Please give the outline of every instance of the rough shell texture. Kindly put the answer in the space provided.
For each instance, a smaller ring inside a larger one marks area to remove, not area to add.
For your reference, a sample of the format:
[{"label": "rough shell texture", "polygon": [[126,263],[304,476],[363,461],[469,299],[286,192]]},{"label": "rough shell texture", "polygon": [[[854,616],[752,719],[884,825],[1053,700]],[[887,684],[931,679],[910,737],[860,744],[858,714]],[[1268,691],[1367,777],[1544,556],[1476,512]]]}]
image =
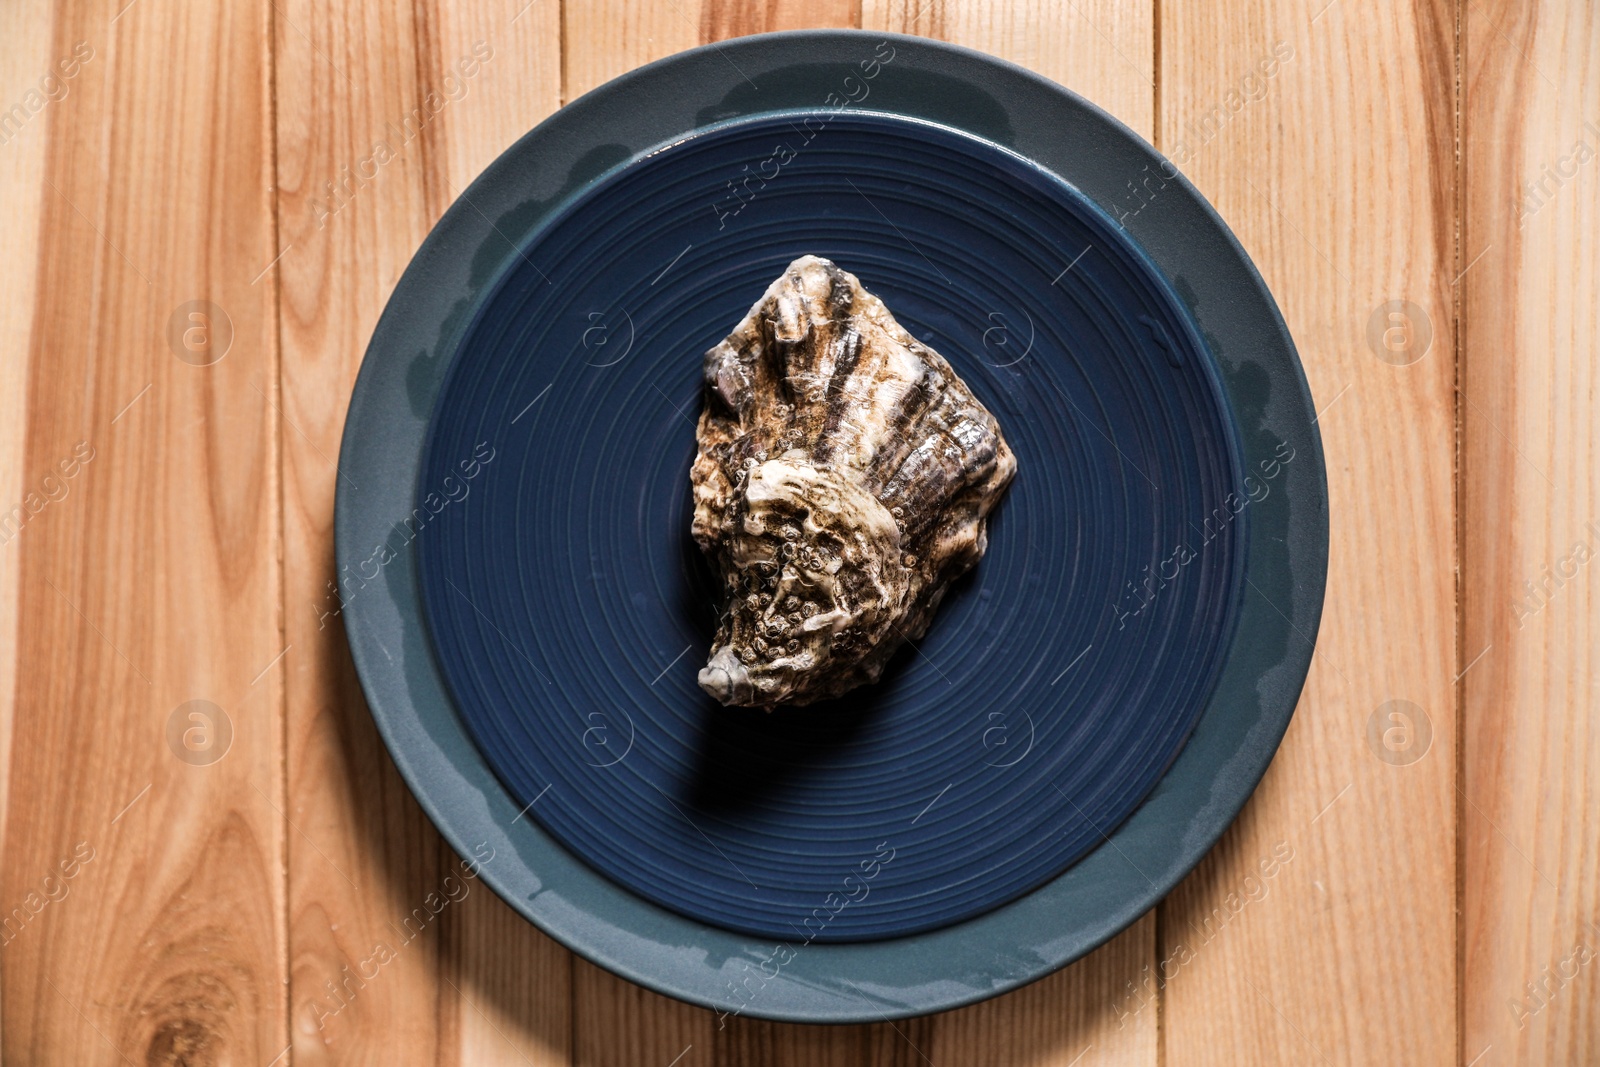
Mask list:
[{"label": "rough shell texture", "polygon": [[985,554],[987,516],[1015,473],[1015,461],[996,422],[939,354],[912,338],[856,277],[819,257],[805,256],[792,262],[726,339],[704,355],[705,405],[697,428],[699,451],[691,471],[694,501],[693,536],[717,566],[727,599],[708,664],[699,674],[700,686],[726,705],[811,704],[876,680],[900,643],[923,635],[947,587]]}]

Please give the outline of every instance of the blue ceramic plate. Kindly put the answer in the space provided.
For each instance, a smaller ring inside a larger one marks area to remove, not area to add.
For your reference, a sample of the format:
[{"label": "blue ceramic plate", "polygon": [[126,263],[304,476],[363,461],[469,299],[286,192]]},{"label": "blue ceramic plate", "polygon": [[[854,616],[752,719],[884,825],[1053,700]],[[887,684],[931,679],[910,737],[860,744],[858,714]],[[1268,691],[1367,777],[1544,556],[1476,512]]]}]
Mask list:
[{"label": "blue ceramic plate", "polygon": [[[1174,169],[1123,127],[1059,87],[989,57],[917,39],[830,30],[744,39],[647,66],[569,105],[509,150],[461,197],[420,250],[377,328],[350,409],[336,522],[348,628],[372,710],[402,772],[446,837],[463,854],[490,855],[483,877],[530,920],[590,959],[652,988],[724,1011],[795,1020],[858,1021],[950,1008],[1043,975],[1098,945],[1157,901],[1226,828],[1272,756],[1304,679],[1321,604],[1327,544],[1323,468],[1304,379],[1270,296],[1223,224]],[[857,273],[911,332],[944,354],[1001,422],[1020,472],[992,522],[988,556],[949,596],[927,637],[897,657],[883,683],[829,706],[764,714],[716,707],[694,684],[715,621],[707,570],[687,534],[701,352],[723,337],[791,258],[809,251]]]},{"label": "blue ceramic plate", "polygon": [[[797,111],[728,121],[648,151],[597,179],[522,246],[476,311],[436,401],[418,492],[449,503],[416,538],[424,606],[439,664],[461,716],[492,768],[534,819],[575,854],[642,897],[704,922],[763,936],[828,942],[905,936],[975,917],[1052,879],[1116,828],[1165,773],[1209,696],[1235,623],[1250,518],[1233,423],[1211,357],[1176,293],[1108,215],[1056,176],[989,142],[920,120],[869,112]],[[887,679],[829,707],[764,713],[722,708],[696,685],[718,615],[718,592],[690,536],[690,476],[703,352],[717,343],[792,259],[818,253],[856,272],[912,333],[944,354],[1000,420],[1022,472],[993,521],[986,562],[948,595],[931,632],[896,660]],[[850,906],[813,914],[842,889],[854,891]],[[768,179],[741,180],[765,156]],[[858,867],[884,851],[869,883]]]}]

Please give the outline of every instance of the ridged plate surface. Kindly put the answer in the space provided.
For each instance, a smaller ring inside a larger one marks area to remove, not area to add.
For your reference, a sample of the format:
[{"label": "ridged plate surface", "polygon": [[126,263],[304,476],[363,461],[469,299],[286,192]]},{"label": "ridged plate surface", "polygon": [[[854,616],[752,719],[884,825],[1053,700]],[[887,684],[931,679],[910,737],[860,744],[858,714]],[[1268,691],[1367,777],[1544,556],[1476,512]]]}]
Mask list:
[{"label": "ridged plate surface", "polygon": [[[984,913],[1050,880],[1106,839],[1146,796],[1178,754],[1207,701],[1235,628],[1248,520],[1236,429],[1211,355],[1165,278],[1109,216],[1053,174],[994,144],[938,125],[872,112],[775,114],[705,129],[616,166],[531,236],[475,310],[437,399],[417,488],[418,572],[435,655],[460,715],[486,760],[524,810],[578,857],[641,897],[711,925],[777,939],[860,942],[938,928]],[[881,683],[831,706],[763,712],[720,708],[695,686],[716,618],[710,573],[689,536],[689,481],[703,352],[722,338],[793,257],[820,254],[858,275],[910,332],[942,353],[999,420],[1020,470],[991,523],[987,557],[949,596],[925,639],[900,653]]]}]

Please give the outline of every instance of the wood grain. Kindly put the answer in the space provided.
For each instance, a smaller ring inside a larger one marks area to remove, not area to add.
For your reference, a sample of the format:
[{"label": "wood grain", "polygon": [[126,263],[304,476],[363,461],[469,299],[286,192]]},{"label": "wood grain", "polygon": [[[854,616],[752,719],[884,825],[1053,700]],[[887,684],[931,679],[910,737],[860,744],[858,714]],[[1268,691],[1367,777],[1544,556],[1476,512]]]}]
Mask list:
[{"label": "wood grain", "polygon": [[[0,856],[4,855],[6,813],[10,791],[10,744],[17,680],[18,596],[21,551],[12,510],[20,504],[25,510],[25,494],[32,489],[25,476],[29,355],[39,261],[35,251],[40,247],[39,208],[46,188],[43,181],[48,118],[29,127],[0,125],[0,226],[13,242],[14,254],[0,259],[0,290],[12,297],[0,305]],[[0,85],[36,87],[38,79],[52,68],[50,7],[43,0],[0,7],[0,37],[9,43],[0,53]]]},{"label": "wood grain", "polygon": [[1461,821],[1463,860],[1463,1054],[1488,1050],[1484,1063],[1592,1063],[1600,1061],[1600,847],[1592,822],[1600,803],[1600,720],[1595,716],[1600,613],[1591,557],[1600,551],[1600,465],[1595,461],[1600,272],[1600,19],[1592,5],[1476,3],[1464,11],[1465,70],[1462,301],[1463,463],[1464,655],[1477,660],[1463,677],[1464,739]]},{"label": "wood grain", "polygon": [[1155,131],[1155,3],[1151,0],[1130,3],[1096,0],[863,0],[863,26],[941,39],[997,55],[1050,78],[1093,101],[1149,140]]},{"label": "wood grain", "polygon": [[[547,0],[528,5],[283,1],[276,5],[279,261],[275,269],[282,286],[285,585],[289,679],[287,776],[292,803],[290,938],[296,1063],[566,1063],[568,1043],[568,954],[522,922],[509,922],[504,904],[464,874],[396,773],[361,698],[337,613],[331,520],[345,407],[368,338],[398,277],[435,220],[484,165],[559,104],[558,7]],[[433,919],[429,900],[448,902]]]},{"label": "wood grain", "polygon": [[700,6],[700,39],[703,44],[752,34],[785,30],[822,27],[858,27],[862,25],[862,0],[705,0]]},{"label": "wood grain", "polygon": [[[1454,374],[1451,282],[1455,275],[1454,17],[1449,5],[1422,0],[1396,6],[1341,0],[1325,8],[1268,0],[1217,5],[1174,0],[1161,8],[1161,146],[1217,207],[1259,267],[1283,311],[1308,375],[1328,458],[1331,540],[1327,601],[1308,685],[1283,745],[1240,821],[1162,907],[1163,1039],[1168,1063],[1444,1063],[1456,1061],[1455,720]],[[1432,324],[1432,346],[1408,367],[1381,360],[1366,338],[1375,309],[1388,300],[1410,300]],[[1367,743],[1368,717],[1393,698],[1415,702],[1432,740],[1400,753]]]},{"label": "wood grain", "polygon": [[1153,915],[1144,918],[1090,956],[1041,981],[994,1000],[926,1019],[929,1034],[923,1050],[934,1063],[979,1063],[1021,1067],[1073,1067],[1098,1064],[1137,1065],[1159,1063],[1159,998],[1139,990],[1139,978],[1154,956],[1156,926]]},{"label": "wood grain", "polygon": [[563,102],[569,101],[640,65],[701,44],[701,5],[693,0],[665,0],[661,5],[635,0],[598,0],[592,3],[567,3],[562,8],[563,42],[562,67]]},{"label": "wood grain", "polygon": [[[928,1056],[935,1062],[1047,1065],[1156,1064],[1159,1008],[1153,996],[1147,1005],[1132,994],[1155,955],[1156,919],[1152,912],[1100,950],[1051,978],[1005,997],[929,1020]],[[1154,3],[1073,3],[1067,4],[959,2],[955,0],[868,0],[863,15],[867,27],[927,35],[987,51],[1028,67],[1101,104],[1148,139],[1154,135]]]},{"label": "wood grain", "polygon": [[635,1064],[672,1064],[676,1067],[701,1067],[712,1062],[717,1037],[716,1018],[712,1013],[654,994],[574,957],[572,1067],[623,1067]]},{"label": "wood grain", "polygon": [[[267,22],[261,11],[148,4],[121,13],[92,3],[61,3],[52,10],[45,61],[23,83],[53,98],[30,111],[20,138],[40,145],[38,221],[27,354],[23,486],[42,500],[8,550],[20,553],[16,685],[1,895],[10,922],[3,954],[3,1059],[14,1063],[269,1062],[288,1043],[284,991],[281,673],[269,667],[281,648],[275,423],[262,400],[277,390],[273,286],[251,283],[272,252]],[[211,302],[192,320],[182,306],[197,299]],[[193,720],[191,700],[212,702]]]},{"label": "wood grain", "polygon": [[[488,1067],[499,1064],[545,1067],[571,1062],[572,958],[569,952],[533,927],[481,885],[451,913],[445,927],[447,952],[442,973],[445,1020],[453,1020],[445,1035],[441,1063]],[[560,8],[553,0],[518,0],[514,10],[493,2],[440,5],[438,17],[438,53],[449,65],[487,44],[494,57],[480,67],[458,109],[451,111],[442,132],[448,198],[452,200],[504,150],[559,106],[561,89]]]}]

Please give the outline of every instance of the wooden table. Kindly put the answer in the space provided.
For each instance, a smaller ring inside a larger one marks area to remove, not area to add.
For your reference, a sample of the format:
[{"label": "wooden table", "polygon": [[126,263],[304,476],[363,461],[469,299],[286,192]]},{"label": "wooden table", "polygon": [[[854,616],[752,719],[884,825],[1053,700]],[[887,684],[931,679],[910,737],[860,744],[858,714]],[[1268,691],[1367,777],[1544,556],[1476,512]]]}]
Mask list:
[{"label": "wooden table", "polygon": [[[1600,245],[1600,20],[1593,5],[1550,0],[909,0],[599,0],[273,0],[263,3],[150,0],[8,0],[0,15],[0,758],[0,1040],[7,1064],[617,1064],[621,1065],[1572,1064],[1600,1062],[1600,611],[1591,556],[1600,552],[1600,469],[1595,452]],[[1165,150],[1225,216],[1267,279],[1296,337],[1321,415],[1333,513],[1327,611],[1306,692],[1279,755],[1237,825],[1167,901],[1097,953],[1045,981],[978,1007],[895,1024],[823,1029],[729,1020],[649,994],[570,956],[478,885],[401,943],[395,931],[457,864],[398,778],[363,706],[333,605],[331,515],[343,413],[367,338],[399,274],[435,219],[490,159],[561,103],[643,62],[719,37],[821,24],[928,34],[1009,57],[1086,94]]]}]

